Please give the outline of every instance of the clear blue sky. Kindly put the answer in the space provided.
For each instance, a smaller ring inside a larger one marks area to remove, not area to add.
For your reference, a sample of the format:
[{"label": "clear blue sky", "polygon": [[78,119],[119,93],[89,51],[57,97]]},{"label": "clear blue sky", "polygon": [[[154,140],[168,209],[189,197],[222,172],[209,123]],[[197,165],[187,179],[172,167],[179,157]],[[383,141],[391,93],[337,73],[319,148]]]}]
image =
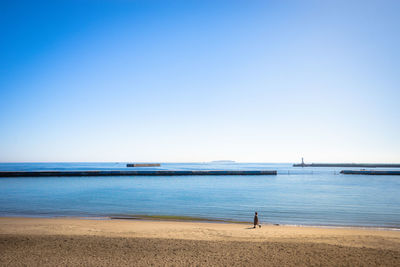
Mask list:
[{"label": "clear blue sky", "polygon": [[344,162],[400,162],[400,1],[126,1],[4,1],[0,2],[0,161],[146,161],[183,162],[228,159],[246,162],[298,162],[303,155],[307,161]]}]

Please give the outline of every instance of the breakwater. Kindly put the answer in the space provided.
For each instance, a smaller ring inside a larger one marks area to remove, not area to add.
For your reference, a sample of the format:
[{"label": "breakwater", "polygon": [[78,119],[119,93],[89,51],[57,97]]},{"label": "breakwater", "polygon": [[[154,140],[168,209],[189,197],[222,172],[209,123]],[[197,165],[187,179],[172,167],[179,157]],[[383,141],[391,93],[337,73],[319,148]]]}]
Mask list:
[{"label": "breakwater", "polygon": [[302,163],[298,163],[300,164],[293,164],[293,167],[356,167],[375,168],[400,168],[400,164],[383,164],[363,163],[312,163],[308,164]]},{"label": "breakwater", "polygon": [[127,167],[159,167],[162,165],[158,163],[129,163],[128,162]]},{"label": "breakwater", "polygon": [[170,170],[158,170],[136,171],[122,171],[117,170],[113,171],[14,171],[0,172],[0,177],[42,177],[75,176],[182,176],[205,175],[276,175],[278,171],[274,170],[261,170],[257,171],[251,170],[192,170],[188,171],[176,170],[178,171]]},{"label": "breakwater", "polygon": [[400,175],[400,171],[379,170],[343,170],[339,173],[344,174],[362,175]]}]

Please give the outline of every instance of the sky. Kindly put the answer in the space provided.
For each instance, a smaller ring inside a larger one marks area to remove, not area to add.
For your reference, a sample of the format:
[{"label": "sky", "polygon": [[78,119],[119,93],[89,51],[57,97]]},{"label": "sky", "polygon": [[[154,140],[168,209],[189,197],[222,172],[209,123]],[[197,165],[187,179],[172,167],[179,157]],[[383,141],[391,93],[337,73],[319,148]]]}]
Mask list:
[{"label": "sky", "polygon": [[220,0],[206,1],[130,1],[126,0],[102,1],[34,1],[2,0],[0,4],[0,162],[99,162],[108,161],[153,162],[202,162],[216,160],[233,160],[241,162],[299,162],[303,156],[307,162],[400,162],[400,1],[328,1],[226,1]]}]

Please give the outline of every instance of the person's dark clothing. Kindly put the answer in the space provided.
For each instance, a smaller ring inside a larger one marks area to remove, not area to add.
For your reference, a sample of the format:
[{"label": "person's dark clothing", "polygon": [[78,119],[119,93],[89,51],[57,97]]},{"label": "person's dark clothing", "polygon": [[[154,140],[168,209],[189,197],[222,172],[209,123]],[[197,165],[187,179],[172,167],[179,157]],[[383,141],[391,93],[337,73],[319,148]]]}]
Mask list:
[{"label": "person's dark clothing", "polygon": [[254,226],[258,225],[259,223],[258,215],[255,215],[254,218]]}]

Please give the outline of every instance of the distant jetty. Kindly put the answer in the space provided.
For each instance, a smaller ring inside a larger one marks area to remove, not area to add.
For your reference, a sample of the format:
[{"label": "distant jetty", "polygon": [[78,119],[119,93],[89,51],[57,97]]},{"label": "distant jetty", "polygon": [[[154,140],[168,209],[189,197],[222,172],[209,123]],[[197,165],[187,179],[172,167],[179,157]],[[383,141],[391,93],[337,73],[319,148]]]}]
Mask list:
[{"label": "distant jetty", "polygon": [[57,177],[64,176],[62,177],[75,176],[183,176],[206,175],[277,175],[277,170],[262,170],[258,171],[252,170],[242,170],[238,171],[234,170],[200,170],[186,171],[176,170],[178,171],[170,170],[156,170],[152,171],[148,170],[144,171],[107,171],[101,170],[103,171],[41,171],[27,172],[23,171],[5,172],[0,172],[0,177]]},{"label": "distant jetty", "polygon": [[362,175],[400,175],[400,171],[395,171],[377,170],[343,170],[339,173],[344,174]]},{"label": "distant jetty", "polygon": [[293,167],[351,167],[372,168],[400,168],[400,164],[396,164],[378,163],[312,163],[308,164],[304,163],[304,159],[302,157],[302,162],[297,164],[293,164]]},{"label": "distant jetty", "polygon": [[293,167],[356,167],[375,168],[400,168],[400,164],[383,164],[363,163],[312,163],[308,164],[302,163],[298,163],[300,164],[294,164]]},{"label": "distant jetty", "polygon": [[128,162],[127,167],[159,167],[162,165],[158,163],[129,163]]}]

